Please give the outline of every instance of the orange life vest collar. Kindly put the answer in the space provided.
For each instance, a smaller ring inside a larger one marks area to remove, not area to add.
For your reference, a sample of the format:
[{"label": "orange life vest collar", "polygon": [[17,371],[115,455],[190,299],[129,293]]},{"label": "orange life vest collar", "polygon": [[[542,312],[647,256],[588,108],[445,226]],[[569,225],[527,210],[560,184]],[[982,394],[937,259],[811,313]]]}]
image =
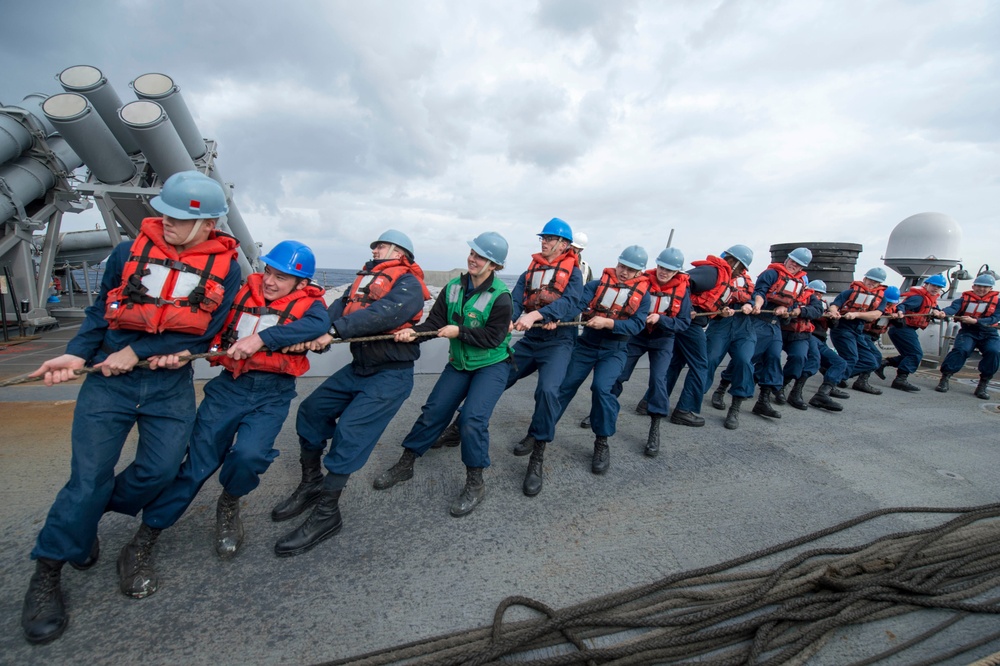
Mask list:
[{"label": "orange life vest collar", "polygon": [[642,300],[649,288],[649,280],[643,272],[631,279],[623,282],[618,279],[615,268],[605,268],[594,296],[580,317],[586,322],[596,316],[601,316],[618,320],[625,320],[637,313]]}]

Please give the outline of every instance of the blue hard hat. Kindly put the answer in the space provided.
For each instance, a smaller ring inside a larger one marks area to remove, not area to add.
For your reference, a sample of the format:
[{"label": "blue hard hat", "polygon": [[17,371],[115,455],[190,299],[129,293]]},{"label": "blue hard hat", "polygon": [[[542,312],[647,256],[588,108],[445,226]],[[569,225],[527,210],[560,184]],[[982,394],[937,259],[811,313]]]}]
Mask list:
[{"label": "blue hard hat", "polygon": [[384,232],[374,241],[370,244],[370,248],[374,249],[377,244],[382,243],[386,243],[394,245],[406,251],[412,260],[415,255],[412,242],[406,234],[397,230],[389,229]]},{"label": "blue hard hat", "polygon": [[502,268],[505,264],[508,251],[508,243],[499,233],[490,231],[482,233],[472,240],[467,241],[468,245],[479,255],[487,259],[498,266]]},{"label": "blue hard hat", "polygon": [[573,234],[571,228],[568,223],[559,218],[553,218],[547,222],[538,236],[550,235],[559,237],[571,242],[573,241]]},{"label": "blue hard hat", "polygon": [[984,286],[992,288],[994,287],[996,283],[995,278],[987,273],[982,274],[978,275],[973,283],[973,286]]},{"label": "blue hard hat", "polygon": [[927,278],[924,282],[925,285],[931,285],[936,286],[943,289],[947,287],[948,283],[945,277],[940,274],[936,274]]},{"label": "blue hard hat", "polygon": [[807,288],[812,290],[818,293],[825,294],[827,293],[827,287],[826,283],[822,280],[816,280],[812,281],[808,283]]},{"label": "blue hard hat", "polygon": [[804,268],[808,266],[812,259],[812,253],[807,247],[798,247],[788,254],[788,258],[792,260]]},{"label": "blue hard hat", "polygon": [[740,262],[746,268],[748,269],[753,259],[753,252],[747,245],[737,244],[730,247],[722,253],[721,257],[724,258],[728,255],[732,256]]},{"label": "blue hard hat", "polygon": [[180,220],[191,220],[205,218],[217,218],[228,213],[228,204],[222,186],[214,180],[198,171],[193,170],[175,173],[164,182],[159,195],[151,199],[150,204],[158,213]]},{"label": "blue hard hat", "polygon": [[880,284],[884,283],[887,277],[885,269],[878,267],[874,267],[865,272],[864,278],[872,280]]},{"label": "blue hard hat", "polygon": [[682,252],[678,248],[669,247],[660,252],[656,260],[657,266],[665,269],[678,271],[682,270],[684,262],[684,257]]},{"label": "blue hard hat", "polygon": [[638,270],[644,270],[648,260],[648,254],[641,246],[633,245],[624,249],[618,258],[618,262],[628,267]]},{"label": "blue hard hat", "polygon": [[261,261],[267,265],[281,272],[302,278],[311,279],[315,272],[315,258],[311,248],[300,242],[292,240],[287,240],[278,243],[265,255],[261,257]]},{"label": "blue hard hat", "polygon": [[889,286],[884,290],[883,294],[884,300],[890,303],[898,303],[900,300],[900,292],[898,287],[894,286]]}]

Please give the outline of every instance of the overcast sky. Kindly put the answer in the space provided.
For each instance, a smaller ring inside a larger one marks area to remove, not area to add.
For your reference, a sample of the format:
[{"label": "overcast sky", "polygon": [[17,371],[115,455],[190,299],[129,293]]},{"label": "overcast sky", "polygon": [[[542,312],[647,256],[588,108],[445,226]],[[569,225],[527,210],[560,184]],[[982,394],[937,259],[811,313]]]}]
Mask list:
[{"label": "overcast sky", "polygon": [[[648,2],[624,0],[321,2],[58,2],[4,3],[0,103],[15,104],[28,92],[61,93],[54,76],[70,65],[99,67],[127,103],[130,81],[147,72],[164,72],[175,79],[203,134],[219,141],[219,169],[237,188],[237,205],[264,250],[286,237],[311,244],[322,267],[355,267],[369,256],[368,243],[387,227],[402,230],[414,240],[418,262],[430,270],[464,266],[468,238],[488,229],[501,232],[511,244],[507,272],[521,272],[538,246],[536,234],[553,215],[591,236],[585,257],[597,267],[612,265],[625,245],[642,244],[653,259],[675,228],[673,241],[689,262],[741,242],[755,250],[754,274],[765,268],[771,243],[842,241],[864,244],[859,270],[879,264],[894,225],[916,212],[937,211],[951,215],[962,228],[961,258],[973,272],[984,261],[1000,268],[1000,4],[990,0],[899,1],[701,0]],[[66,228],[93,228],[94,218],[67,218]]]}]

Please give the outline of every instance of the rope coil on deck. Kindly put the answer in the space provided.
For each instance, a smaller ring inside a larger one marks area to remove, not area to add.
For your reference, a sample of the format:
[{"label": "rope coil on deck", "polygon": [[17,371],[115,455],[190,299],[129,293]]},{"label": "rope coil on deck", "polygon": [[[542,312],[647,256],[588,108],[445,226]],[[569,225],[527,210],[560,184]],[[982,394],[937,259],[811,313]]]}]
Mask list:
[{"label": "rope coil on deck", "polygon": [[[438,666],[512,663],[548,666],[568,664],[613,664],[617,666],[666,662],[708,664],[715,666],[801,664],[820,651],[840,627],[888,618],[924,608],[956,611],[951,618],[916,637],[854,665],[865,666],[919,644],[972,614],[1000,614],[1000,529],[1000,504],[969,508],[893,508],[874,511],[802,537],[713,566],[668,576],[651,584],[603,596],[558,611],[528,597],[510,597],[499,603],[491,626],[462,631],[331,662],[329,666],[377,666],[401,663]],[[818,548],[802,552],[771,570],[737,571],[733,569],[843,531],[882,516],[910,513],[946,513],[959,515],[940,526],[888,535],[859,546]],[[1000,632],[926,660],[928,665],[1000,639]],[[541,618],[508,623],[503,620],[507,611],[518,605],[543,613]],[[544,649],[548,656],[540,657],[524,653]]]}]

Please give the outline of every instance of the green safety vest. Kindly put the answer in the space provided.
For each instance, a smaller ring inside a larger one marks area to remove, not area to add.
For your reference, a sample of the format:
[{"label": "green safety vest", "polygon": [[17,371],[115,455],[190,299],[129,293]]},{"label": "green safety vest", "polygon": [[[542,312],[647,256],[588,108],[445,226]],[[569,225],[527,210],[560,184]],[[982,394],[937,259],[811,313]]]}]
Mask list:
[{"label": "green safety vest", "polygon": [[[509,293],[508,287],[494,273],[491,284],[477,296],[466,301],[464,291],[462,275],[454,279],[446,285],[447,320],[449,324],[456,324],[471,328],[482,328],[488,320],[493,304],[500,295]],[[510,356],[509,343],[511,336],[509,332],[503,342],[497,347],[487,349],[466,344],[456,339],[450,339],[450,363],[458,370],[471,371],[504,361]]]}]

